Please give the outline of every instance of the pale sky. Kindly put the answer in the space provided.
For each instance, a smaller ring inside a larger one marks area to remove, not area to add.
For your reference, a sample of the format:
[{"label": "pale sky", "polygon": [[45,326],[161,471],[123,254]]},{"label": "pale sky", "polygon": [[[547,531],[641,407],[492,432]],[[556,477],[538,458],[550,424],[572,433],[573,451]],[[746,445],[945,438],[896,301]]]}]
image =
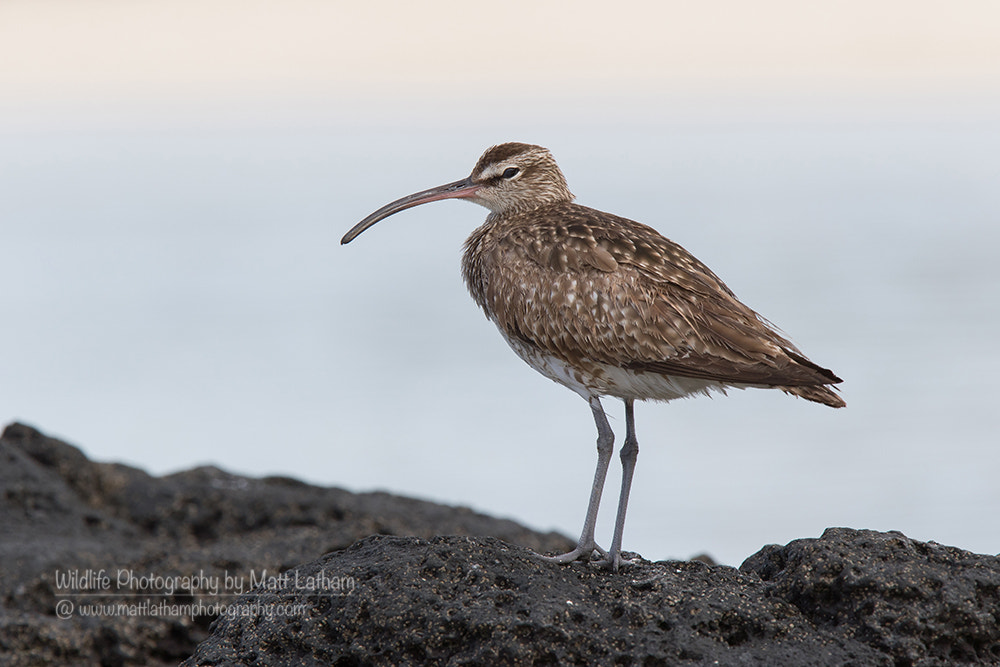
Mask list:
[{"label": "pale sky", "polygon": [[717,90],[825,90],[866,91],[1000,90],[1000,3],[995,0],[850,0],[816,2],[801,0],[742,0],[643,2],[505,0],[501,2],[397,1],[341,2],[313,0],[256,1],[252,0],[0,0],[0,104],[64,101],[95,96],[206,99],[248,95],[387,96],[401,89],[439,96],[451,93],[498,94],[510,90],[569,95],[597,87],[698,92]]},{"label": "pale sky", "polygon": [[[763,543],[813,534],[825,525],[865,525],[994,553],[996,488],[995,396],[982,389],[997,362],[994,305],[1000,141],[1000,0],[704,0],[556,2],[541,0],[0,0],[0,304],[12,322],[0,332],[0,424],[20,418],[82,446],[96,460],[120,460],[162,473],[207,461],[247,474],[284,474],[357,489],[381,488],[476,507],[574,535],[593,470],[593,427],[582,401],[523,367],[465,295],[456,266],[461,239],[486,213],[460,204],[422,208],[386,222],[346,249],[336,245],[349,226],[390,199],[466,175],[481,150],[502,140],[530,141],[552,147],[581,202],[652,224],[690,248],[821,362],[843,374],[850,409],[830,415],[764,393],[642,409],[644,448],[626,540],[649,557],[684,557],[704,548],[733,564]],[[663,526],[665,494],[696,501]],[[816,487],[801,506],[787,500],[806,484]],[[604,515],[611,522],[616,490],[609,479]],[[511,501],[510,479],[533,491]],[[776,448],[747,449],[757,436]],[[566,482],[550,483],[557,465]],[[920,113],[931,123],[904,123]]]}]

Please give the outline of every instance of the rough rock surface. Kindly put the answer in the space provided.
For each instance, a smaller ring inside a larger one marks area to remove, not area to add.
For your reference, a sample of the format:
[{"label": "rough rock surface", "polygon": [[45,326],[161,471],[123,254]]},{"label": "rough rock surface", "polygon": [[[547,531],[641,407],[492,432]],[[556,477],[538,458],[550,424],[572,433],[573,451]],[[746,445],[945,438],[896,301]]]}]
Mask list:
[{"label": "rough rock surface", "polygon": [[[133,617],[119,612],[83,618],[81,607],[92,602],[163,603],[174,605],[200,603],[206,608],[235,599],[184,588],[167,593],[167,585],[157,582],[138,592],[159,594],[146,597],[68,596],[72,589],[59,585],[55,575],[104,571],[112,580],[111,589],[101,593],[133,593],[144,575],[171,577],[202,574],[249,582],[250,572],[279,572],[377,533],[430,537],[439,533],[501,536],[504,540],[542,550],[567,549],[571,543],[560,535],[535,533],[511,521],[495,519],[472,511],[381,493],[354,494],[340,489],[315,487],[287,478],[252,479],[205,467],[157,478],[129,466],[92,462],[77,448],[21,424],[11,424],[0,435],[0,665],[174,665],[190,655],[204,638],[215,615],[174,616],[137,609]],[[57,616],[59,602],[75,605],[66,620]],[[119,573],[125,573],[125,587],[116,587]]]},{"label": "rough rock surface", "polygon": [[[513,523],[454,508],[382,494],[359,494],[313,487],[285,478],[248,479],[205,467],[157,479],[128,466],[90,462],[78,449],[16,423],[0,435],[0,664],[150,664],[220,665],[542,664],[697,665],[1000,665],[1000,558],[908,539],[902,534],[835,528],[816,538],[763,548],[738,569],[696,562],[637,562],[616,574],[587,563],[558,566],[539,559],[522,546],[543,551],[568,549],[566,537],[536,534]],[[241,577],[254,583],[238,595],[224,585],[220,596],[194,586],[134,599],[175,605],[225,602],[229,612],[221,616],[154,614],[81,616],[82,604],[122,600],[95,595],[72,598],[55,573],[87,570],[173,576]],[[57,617],[58,605],[68,599],[77,606],[67,619]]]},{"label": "rough rock surface", "polygon": [[694,562],[639,562],[616,574],[586,563],[561,566],[543,562],[527,551],[493,538],[440,537],[429,540],[376,536],[292,570],[284,581],[274,582],[239,600],[251,614],[220,618],[186,666],[319,664],[342,665],[565,665],[979,665],[1000,664],[1000,559],[910,540],[899,533],[830,529],[821,537],[763,549],[737,569]]}]

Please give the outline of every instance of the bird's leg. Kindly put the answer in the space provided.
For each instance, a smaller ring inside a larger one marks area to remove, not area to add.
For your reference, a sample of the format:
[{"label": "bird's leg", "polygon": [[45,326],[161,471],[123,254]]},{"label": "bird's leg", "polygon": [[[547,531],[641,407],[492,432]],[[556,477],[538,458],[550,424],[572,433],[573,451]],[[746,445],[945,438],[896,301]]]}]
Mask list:
[{"label": "bird's leg", "polygon": [[589,559],[595,550],[606,558],[609,554],[596,544],[595,537],[596,522],[603,488],[613,452],[614,434],[609,424],[601,403],[598,397],[594,396],[588,400],[594,415],[598,433],[597,445],[598,461],[586,517],[582,533],[576,547],[568,553],[545,558],[553,562],[566,563],[579,559]]},{"label": "bird's leg", "polygon": [[612,545],[608,560],[613,570],[617,571],[622,562],[621,551],[623,532],[631,484],[634,472],[639,449],[635,434],[634,419],[634,399],[624,399],[625,405],[626,427],[626,437],[620,453],[623,470],[622,483]]}]

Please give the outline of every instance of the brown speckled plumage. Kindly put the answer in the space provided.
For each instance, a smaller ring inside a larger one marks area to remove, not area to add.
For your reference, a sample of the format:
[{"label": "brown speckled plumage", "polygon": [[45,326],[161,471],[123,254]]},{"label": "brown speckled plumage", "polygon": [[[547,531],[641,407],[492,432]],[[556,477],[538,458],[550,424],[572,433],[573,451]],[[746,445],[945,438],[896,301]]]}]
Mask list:
[{"label": "brown speckled plumage", "polygon": [[[646,225],[576,204],[555,161],[544,148],[522,144],[503,144],[487,151],[475,167],[470,180],[485,180],[514,164],[522,171],[521,181],[531,181],[524,191],[547,193],[522,204],[495,209],[466,242],[462,271],[472,296],[509,340],[514,339],[578,368],[612,366],[634,373],[648,373],[704,380],[724,385],[771,386],[835,407],[846,405],[827,385],[841,381],[833,372],[815,365],[746,305],[706,266],[681,247]],[[603,387],[600,378],[585,378],[599,395],[614,395],[622,398],[667,400],[676,396],[630,395],[626,388]]]},{"label": "brown speckled plumage", "polygon": [[[576,365],[590,361],[640,373],[655,373],[709,380],[724,384],[777,386],[796,394],[797,387],[815,387],[841,381],[831,372],[812,363],[739,300],[717,276],[685,250],[644,225],[568,202],[563,202],[512,214],[494,214],[467,240],[462,269],[472,296],[505,335]],[[827,387],[805,396],[839,408],[844,402]],[[634,399],[656,399],[662,397],[635,394]]]},{"label": "brown speckled plumage", "polygon": [[[487,207],[492,212],[466,242],[462,268],[471,295],[519,356],[546,376],[576,391],[591,403],[599,431],[599,466],[583,535],[577,549],[558,560],[587,557],[592,549],[605,554],[616,568],[621,561],[619,549],[630,480],[637,447],[630,423],[634,400],[666,400],[733,387],[772,387],[834,408],[847,405],[829,385],[842,382],[834,373],[813,363],[738,298],[705,264],[649,226],[573,203],[564,176],[546,148],[512,142],[493,147],[482,156],[468,178],[395,201],[369,216],[344,236],[344,244],[381,219],[414,205],[446,198],[465,198]],[[601,441],[612,437],[598,398],[609,395],[625,399],[629,432],[623,456],[628,481],[623,484],[614,544],[609,556],[593,543],[593,526],[607,462]]]}]

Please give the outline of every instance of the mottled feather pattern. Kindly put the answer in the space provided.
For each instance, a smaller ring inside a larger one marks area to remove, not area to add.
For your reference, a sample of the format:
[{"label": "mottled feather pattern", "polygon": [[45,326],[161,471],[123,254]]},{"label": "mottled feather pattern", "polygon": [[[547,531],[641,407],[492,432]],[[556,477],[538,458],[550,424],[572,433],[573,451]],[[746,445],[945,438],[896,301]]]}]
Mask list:
[{"label": "mottled feather pattern", "polygon": [[[494,214],[468,239],[463,263],[465,279],[475,300],[504,333],[574,366],[616,367],[636,373],[653,373],[701,379],[725,385],[776,386],[803,395],[793,388],[839,382],[833,373],[807,361],[796,348],[741,302],[715,274],[684,249],[645,225],[565,201],[523,212]],[[826,387],[813,388],[805,398],[833,405],[843,401]],[[593,389],[608,389],[595,377]]]}]

